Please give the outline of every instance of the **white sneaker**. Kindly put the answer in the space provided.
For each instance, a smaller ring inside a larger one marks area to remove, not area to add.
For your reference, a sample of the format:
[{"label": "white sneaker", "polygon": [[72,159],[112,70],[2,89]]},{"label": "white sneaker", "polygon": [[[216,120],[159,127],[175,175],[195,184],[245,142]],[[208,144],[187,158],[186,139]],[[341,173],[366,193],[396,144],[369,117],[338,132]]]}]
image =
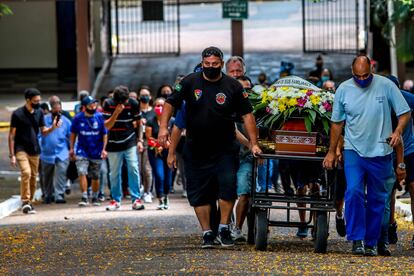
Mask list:
[{"label": "white sneaker", "polygon": [[231,235],[234,241],[237,242],[246,242],[247,240],[244,236],[241,230],[237,228],[234,228]]},{"label": "white sneaker", "polygon": [[144,193],[143,199],[144,203],[152,203],[152,198],[151,194],[147,193]]}]

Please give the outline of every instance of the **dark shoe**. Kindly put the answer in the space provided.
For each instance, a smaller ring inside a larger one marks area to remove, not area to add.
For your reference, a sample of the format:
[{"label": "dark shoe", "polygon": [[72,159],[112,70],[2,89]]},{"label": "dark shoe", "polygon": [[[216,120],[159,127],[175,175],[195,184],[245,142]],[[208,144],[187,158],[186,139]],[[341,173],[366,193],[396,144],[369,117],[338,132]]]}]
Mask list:
[{"label": "dark shoe", "polygon": [[44,204],[51,204],[52,202],[52,198],[50,197],[45,197],[42,202]]},{"label": "dark shoe", "polygon": [[384,256],[391,256],[391,252],[388,246],[388,244],[382,243],[378,243],[378,247],[377,250],[379,255]]},{"label": "dark shoe", "polygon": [[64,194],[60,194],[62,195],[58,195],[55,201],[55,203],[59,204],[63,204],[67,202],[66,201],[64,197]]},{"label": "dark shoe", "polygon": [[339,219],[336,215],[335,217],[336,223],[336,229],[339,236],[344,237],[346,236],[346,227],[344,217],[340,218]]},{"label": "dark shoe", "polygon": [[167,209],[165,210],[169,209],[169,200],[168,196],[165,196],[164,199],[164,209]]},{"label": "dark shoe", "polygon": [[365,246],[365,254],[363,255],[373,257],[375,256],[378,256],[377,247],[375,246]]},{"label": "dark shoe", "polygon": [[412,241],[412,246],[414,250],[414,236],[413,234]]},{"label": "dark shoe", "polygon": [[308,228],[306,226],[303,226],[299,227],[297,232],[296,235],[297,237],[302,238],[306,238],[308,235]]},{"label": "dark shoe", "polygon": [[22,212],[25,214],[28,214],[31,209],[32,209],[30,205],[31,204],[25,203],[27,204],[23,204],[22,208]]},{"label": "dark shoe", "polygon": [[398,227],[396,222],[395,222],[389,225],[388,233],[388,236],[389,244],[396,244],[398,240],[397,229]]},{"label": "dark shoe", "polygon": [[71,193],[71,188],[69,187],[68,186],[65,190],[65,194],[68,195],[72,194]]},{"label": "dark shoe", "polygon": [[214,245],[214,241],[216,237],[215,236],[212,231],[208,231],[210,232],[206,232],[203,236],[203,241],[202,248],[204,249],[208,248],[212,248]]},{"label": "dark shoe", "polygon": [[219,234],[217,238],[221,245],[221,246],[225,247],[229,247],[234,246],[234,242],[231,236],[231,232],[229,228],[230,227],[225,227],[227,228],[222,228],[219,232]]},{"label": "dark shoe", "polygon": [[89,202],[87,197],[82,197],[79,203],[78,204],[79,207],[85,207],[89,205]]},{"label": "dark shoe", "polygon": [[357,240],[359,241],[353,241],[352,252],[355,255],[364,255],[365,253],[364,242],[361,240]]},{"label": "dark shoe", "polygon": [[92,205],[95,206],[100,206],[101,204],[100,200],[99,202],[98,199],[99,198],[93,197],[92,200]]}]

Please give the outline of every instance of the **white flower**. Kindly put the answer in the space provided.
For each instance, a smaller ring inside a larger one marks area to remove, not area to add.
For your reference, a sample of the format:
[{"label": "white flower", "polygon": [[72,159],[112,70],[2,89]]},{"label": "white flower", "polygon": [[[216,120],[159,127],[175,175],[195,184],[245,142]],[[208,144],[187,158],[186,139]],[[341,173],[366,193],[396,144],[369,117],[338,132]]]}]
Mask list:
[{"label": "white flower", "polygon": [[312,102],[309,100],[304,104],[304,108],[309,108],[310,110],[313,106],[312,107]]},{"label": "white flower", "polygon": [[320,113],[324,114],[325,112],[326,114],[326,110],[323,105],[320,105],[319,108]]},{"label": "white flower", "polygon": [[261,85],[256,85],[252,88],[252,92],[253,91],[258,94],[261,95],[263,91],[264,89],[265,91],[265,87]]}]

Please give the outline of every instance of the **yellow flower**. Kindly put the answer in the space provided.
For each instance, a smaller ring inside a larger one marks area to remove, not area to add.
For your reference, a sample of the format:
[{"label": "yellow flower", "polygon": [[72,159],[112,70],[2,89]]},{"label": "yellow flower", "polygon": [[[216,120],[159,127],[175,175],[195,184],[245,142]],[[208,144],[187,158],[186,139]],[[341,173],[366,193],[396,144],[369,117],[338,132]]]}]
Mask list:
[{"label": "yellow flower", "polygon": [[286,110],[286,106],[283,104],[279,104],[279,111],[282,112]]},{"label": "yellow flower", "polygon": [[289,107],[295,106],[297,104],[297,100],[294,98],[293,98],[289,100],[287,104]]},{"label": "yellow flower", "polygon": [[288,91],[289,89],[289,87],[281,87],[281,90],[284,91]]},{"label": "yellow flower", "polygon": [[266,103],[267,101],[268,95],[267,97],[267,93],[265,90],[262,94],[262,103]]},{"label": "yellow flower", "polygon": [[300,93],[306,94],[308,90],[304,89],[299,90]]},{"label": "yellow flower", "polygon": [[279,104],[283,104],[284,105],[288,103],[288,99],[285,97],[280,98],[278,100]]},{"label": "yellow flower", "polygon": [[317,105],[319,104],[321,99],[320,98],[319,96],[312,95],[311,94],[310,99],[313,105]]}]

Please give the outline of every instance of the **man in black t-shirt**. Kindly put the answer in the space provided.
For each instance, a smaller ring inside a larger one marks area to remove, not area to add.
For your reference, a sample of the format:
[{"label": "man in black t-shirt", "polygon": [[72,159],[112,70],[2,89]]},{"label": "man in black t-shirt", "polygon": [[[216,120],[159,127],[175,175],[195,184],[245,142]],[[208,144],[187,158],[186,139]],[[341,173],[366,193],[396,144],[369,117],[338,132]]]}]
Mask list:
[{"label": "man in black t-shirt", "polygon": [[62,123],[56,116],[50,128],[45,127],[43,114],[40,108],[40,102],[41,100],[40,91],[34,88],[29,88],[24,91],[26,101],[25,105],[17,109],[12,113],[9,135],[8,139],[10,164],[15,168],[18,163],[21,173],[21,181],[20,185],[22,205],[22,211],[26,214],[31,214],[35,213],[34,209],[31,203],[36,189],[36,179],[38,172],[40,149],[38,138],[39,130],[42,135],[47,135],[60,126]]},{"label": "man in black t-shirt", "polygon": [[239,149],[235,141],[235,117],[242,116],[251,145],[251,149],[254,155],[261,152],[257,144],[257,131],[252,109],[243,88],[239,82],[227,76],[221,72],[224,64],[222,51],[215,47],[209,47],[202,52],[202,72],[193,73],[184,78],[180,83],[175,86],[175,91],[166,101],[160,125],[159,142],[164,146],[168,146],[168,122],[173,112],[173,108],[179,108],[184,100],[186,101],[186,118],[187,136],[184,148],[185,172],[187,179],[187,193],[190,204],[194,208],[203,232],[203,248],[212,247],[215,237],[210,225],[210,217],[211,203],[219,199],[221,214],[218,238],[222,246],[234,246],[229,226],[231,214],[237,196],[236,175],[239,163],[238,158]]},{"label": "man in black t-shirt", "polygon": [[109,131],[108,142],[106,148],[108,156],[111,173],[111,194],[113,199],[107,207],[106,211],[114,211],[119,209],[121,205],[122,192],[121,177],[122,162],[126,161],[128,173],[128,184],[131,197],[133,210],[143,210],[144,206],[141,201],[140,188],[140,178],[138,168],[137,141],[135,127],[139,126],[140,115],[139,106],[137,101],[129,98],[129,91],[127,87],[123,86],[119,86],[114,89],[113,97],[106,100],[103,107],[103,113],[105,120],[105,126]]}]

